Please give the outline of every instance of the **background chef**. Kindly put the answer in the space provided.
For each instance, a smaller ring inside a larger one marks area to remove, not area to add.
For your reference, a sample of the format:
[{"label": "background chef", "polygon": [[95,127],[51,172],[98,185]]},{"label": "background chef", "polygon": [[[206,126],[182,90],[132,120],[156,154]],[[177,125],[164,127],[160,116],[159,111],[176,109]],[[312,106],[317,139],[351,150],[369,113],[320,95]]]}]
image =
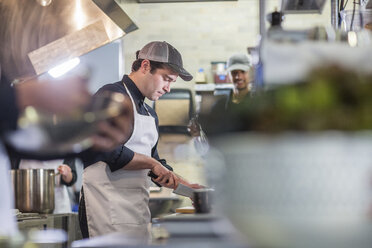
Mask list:
[{"label": "background chef", "polygon": [[251,82],[253,79],[252,75],[253,71],[251,69],[251,64],[248,55],[244,54],[235,54],[228,59],[227,64],[227,69],[234,85],[233,97],[232,98],[232,103],[240,103],[245,96],[250,92],[251,88]]}]

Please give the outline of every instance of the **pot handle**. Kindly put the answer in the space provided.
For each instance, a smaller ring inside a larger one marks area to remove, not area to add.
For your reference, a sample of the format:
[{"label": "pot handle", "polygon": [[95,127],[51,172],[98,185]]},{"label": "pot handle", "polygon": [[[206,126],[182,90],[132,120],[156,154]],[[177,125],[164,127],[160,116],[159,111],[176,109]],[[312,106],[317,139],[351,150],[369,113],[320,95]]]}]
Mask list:
[{"label": "pot handle", "polygon": [[[56,187],[60,186],[60,180],[62,179],[58,178],[57,178],[55,182],[55,186],[58,186]],[[57,173],[56,172],[54,176],[60,176],[61,174],[58,170]]]}]

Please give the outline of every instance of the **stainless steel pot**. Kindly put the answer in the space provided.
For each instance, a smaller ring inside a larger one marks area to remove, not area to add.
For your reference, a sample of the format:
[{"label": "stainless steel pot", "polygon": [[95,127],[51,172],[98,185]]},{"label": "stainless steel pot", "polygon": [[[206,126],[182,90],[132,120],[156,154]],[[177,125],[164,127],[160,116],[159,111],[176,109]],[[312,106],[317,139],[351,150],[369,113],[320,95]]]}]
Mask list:
[{"label": "stainless steel pot", "polygon": [[12,178],[15,196],[15,202],[16,208],[23,212],[34,212],[46,214],[52,213],[54,210],[54,205],[55,173],[54,169],[20,169],[18,170],[11,170],[11,178]]}]

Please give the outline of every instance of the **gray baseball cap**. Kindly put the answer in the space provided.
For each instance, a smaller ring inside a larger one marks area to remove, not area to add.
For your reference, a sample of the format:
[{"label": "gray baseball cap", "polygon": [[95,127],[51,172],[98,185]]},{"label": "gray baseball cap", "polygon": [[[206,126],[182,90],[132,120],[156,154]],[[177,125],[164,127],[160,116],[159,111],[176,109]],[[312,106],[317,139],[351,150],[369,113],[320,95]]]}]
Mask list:
[{"label": "gray baseball cap", "polygon": [[193,79],[193,76],[183,68],[183,63],[181,54],[173,46],[168,43],[164,41],[163,42],[159,41],[154,41],[145,45],[140,51],[138,55],[138,59],[147,59],[153,61],[165,63],[173,70],[178,73],[181,78],[186,81],[189,81]]},{"label": "gray baseball cap", "polygon": [[230,71],[238,70],[247,71],[251,68],[251,64],[249,59],[247,55],[245,54],[236,54],[232,56],[231,56],[228,61],[227,64],[227,70]]}]

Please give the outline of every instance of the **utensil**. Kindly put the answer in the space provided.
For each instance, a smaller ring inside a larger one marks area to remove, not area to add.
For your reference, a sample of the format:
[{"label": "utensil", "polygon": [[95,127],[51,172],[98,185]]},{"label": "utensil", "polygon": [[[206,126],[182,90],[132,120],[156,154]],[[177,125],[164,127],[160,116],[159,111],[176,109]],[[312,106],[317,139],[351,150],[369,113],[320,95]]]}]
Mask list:
[{"label": "utensil", "polygon": [[193,199],[195,211],[197,213],[208,213],[211,211],[212,195],[212,191],[207,189],[195,189],[193,193]]},{"label": "utensil", "polygon": [[53,213],[55,207],[54,202],[55,177],[56,175],[54,169],[20,169],[16,170],[11,170],[12,177],[15,196],[15,202],[16,208],[25,213],[38,212],[36,213],[48,214]]},{"label": "utensil", "polygon": [[60,186],[61,176],[61,174],[58,170],[55,174],[55,186],[58,187]]},{"label": "utensil", "polygon": [[179,183],[177,187],[173,192],[173,193],[184,196],[188,197],[192,199],[194,198],[194,194],[195,190],[194,189],[183,184]]}]

